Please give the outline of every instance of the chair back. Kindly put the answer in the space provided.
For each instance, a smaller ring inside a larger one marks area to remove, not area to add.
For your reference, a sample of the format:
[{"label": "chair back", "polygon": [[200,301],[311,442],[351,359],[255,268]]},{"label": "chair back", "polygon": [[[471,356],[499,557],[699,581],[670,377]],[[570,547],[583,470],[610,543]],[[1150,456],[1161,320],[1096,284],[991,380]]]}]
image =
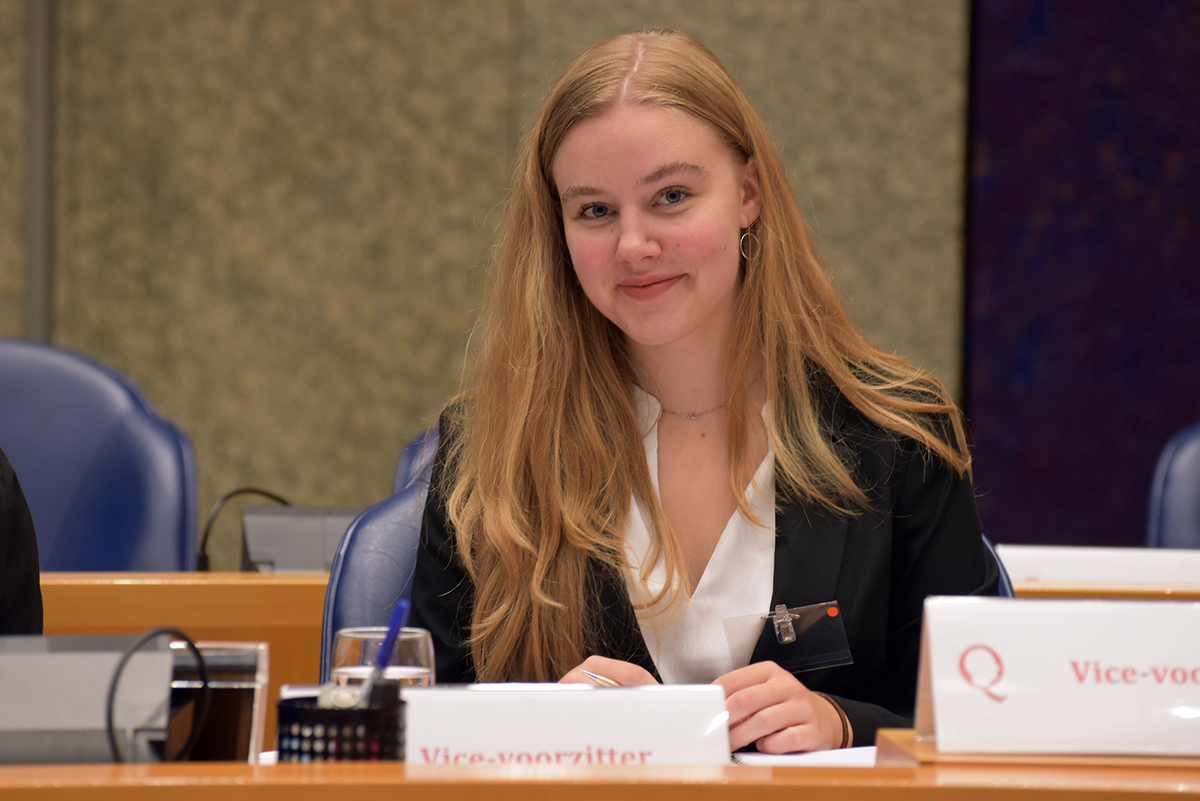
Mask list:
[{"label": "chair back", "polygon": [[398,462],[394,479],[393,494],[399,493],[412,483],[422,480],[428,484],[439,437],[438,427],[435,425],[412,439],[405,448]]},{"label": "chair back", "polygon": [[414,438],[406,448],[397,475],[397,492],[392,497],[365,510],[351,523],[336,550],[330,573],[323,617],[320,682],[329,680],[334,635],[339,629],[360,626],[387,626],[398,600],[410,598],[423,516],[439,432],[435,427]]},{"label": "chair back", "polygon": [[197,490],[193,451],[188,436],[158,414],[138,388],[119,372],[77,354],[50,345],[0,338],[0,442],[21,481],[36,529],[42,571],[172,571],[196,568]]},{"label": "chair back", "polygon": [[1180,431],[1167,443],[1158,461],[1151,489],[1146,545],[1150,547],[1189,548],[1200,548],[1200,423],[1196,423]]},{"label": "chair back", "polygon": [[993,544],[985,534],[983,540],[987,549],[996,563],[999,573],[999,597],[1010,598],[1015,597],[1015,591],[1009,574],[999,554]]}]

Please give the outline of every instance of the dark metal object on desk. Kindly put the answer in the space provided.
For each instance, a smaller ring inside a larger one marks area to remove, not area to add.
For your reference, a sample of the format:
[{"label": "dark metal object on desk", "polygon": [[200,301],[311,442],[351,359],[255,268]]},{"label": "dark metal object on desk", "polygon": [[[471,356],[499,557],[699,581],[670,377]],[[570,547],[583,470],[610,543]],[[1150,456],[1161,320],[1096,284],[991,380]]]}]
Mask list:
[{"label": "dark metal object on desk", "polygon": [[281,699],[278,703],[278,762],[308,762],[362,760],[404,760],[405,730],[404,702],[399,698],[399,685],[392,682],[378,682],[372,694],[372,705],[364,708],[320,708],[315,697]]}]

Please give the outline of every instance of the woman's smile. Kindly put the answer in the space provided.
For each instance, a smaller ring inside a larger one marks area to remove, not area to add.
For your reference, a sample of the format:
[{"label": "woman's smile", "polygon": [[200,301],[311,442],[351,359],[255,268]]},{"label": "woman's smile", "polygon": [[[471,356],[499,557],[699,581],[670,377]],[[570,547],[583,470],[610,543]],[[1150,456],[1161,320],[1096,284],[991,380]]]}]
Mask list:
[{"label": "woman's smile", "polygon": [[656,300],[664,295],[686,277],[682,274],[661,276],[650,276],[628,279],[617,284],[625,294],[635,301],[649,301]]}]

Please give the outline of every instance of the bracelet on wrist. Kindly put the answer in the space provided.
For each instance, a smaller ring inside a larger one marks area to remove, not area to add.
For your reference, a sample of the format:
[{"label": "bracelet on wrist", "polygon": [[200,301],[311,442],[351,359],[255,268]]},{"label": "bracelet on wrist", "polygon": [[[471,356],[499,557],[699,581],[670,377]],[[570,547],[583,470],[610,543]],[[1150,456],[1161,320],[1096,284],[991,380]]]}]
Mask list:
[{"label": "bracelet on wrist", "polygon": [[842,735],[841,742],[836,748],[841,749],[845,748],[849,745],[850,735],[850,727],[847,715],[842,707],[836,700],[826,693],[818,692],[817,694],[831,704],[838,715],[841,725],[841,731]]}]

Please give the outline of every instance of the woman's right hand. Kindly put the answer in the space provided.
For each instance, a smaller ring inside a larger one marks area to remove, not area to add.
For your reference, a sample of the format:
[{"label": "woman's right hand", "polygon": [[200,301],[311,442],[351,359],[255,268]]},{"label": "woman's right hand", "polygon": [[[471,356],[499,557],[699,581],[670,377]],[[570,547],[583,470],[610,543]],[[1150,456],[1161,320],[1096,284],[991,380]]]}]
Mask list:
[{"label": "woman's right hand", "polygon": [[652,674],[640,666],[624,661],[594,655],[589,657],[581,664],[570,671],[560,679],[560,683],[577,683],[594,685],[597,683],[580,672],[586,670],[613,680],[622,686],[630,686],[654,684],[658,683]]}]

